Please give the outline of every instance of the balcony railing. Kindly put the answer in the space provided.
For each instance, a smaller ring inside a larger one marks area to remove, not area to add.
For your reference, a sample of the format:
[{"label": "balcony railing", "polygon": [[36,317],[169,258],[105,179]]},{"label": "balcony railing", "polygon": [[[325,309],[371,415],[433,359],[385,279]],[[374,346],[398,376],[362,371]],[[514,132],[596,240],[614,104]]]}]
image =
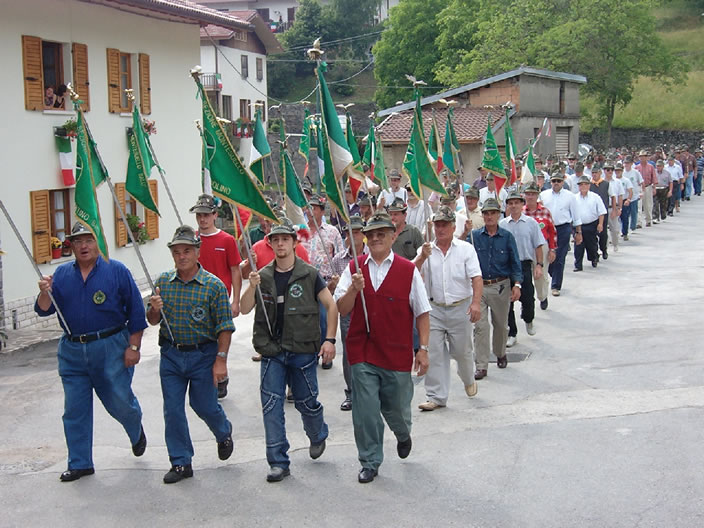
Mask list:
[{"label": "balcony railing", "polygon": [[201,76],[201,82],[205,90],[221,90],[222,88],[221,73],[203,73]]}]

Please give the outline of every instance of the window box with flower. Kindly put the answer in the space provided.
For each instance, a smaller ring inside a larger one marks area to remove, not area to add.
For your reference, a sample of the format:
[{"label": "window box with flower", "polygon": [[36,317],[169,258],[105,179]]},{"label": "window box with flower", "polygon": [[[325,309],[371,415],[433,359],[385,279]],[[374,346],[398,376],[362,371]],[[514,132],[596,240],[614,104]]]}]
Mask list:
[{"label": "window box with flower", "polygon": [[62,254],[62,242],[59,238],[55,237],[51,237],[51,243],[52,259],[57,259],[61,258]]},{"label": "window box with flower", "polygon": [[136,243],[142,245],[146,243],[149,239],[148,233],[144,222],[137,215],[127,214],[127,221],[131,232]]}]

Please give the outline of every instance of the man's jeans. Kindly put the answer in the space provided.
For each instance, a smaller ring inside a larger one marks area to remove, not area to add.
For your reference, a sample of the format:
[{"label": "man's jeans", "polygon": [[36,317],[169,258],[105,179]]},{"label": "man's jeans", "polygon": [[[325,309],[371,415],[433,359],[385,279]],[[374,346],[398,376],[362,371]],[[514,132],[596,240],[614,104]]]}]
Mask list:
[{"label": "man's jeans", "polygon": [[217,352],[217,343],[213,342],[192,351],[181,351],[167,343],[161,346],[160,376],[164,404],[165,438],[170,461],[174,465],[187,465],[191,463],[194,451],[189,432],[185,408],[185,395],[188,388],[190,407],[206,423],[218,442],[223,441],[232,432],[232,426],[217,398],[217,388],[214,383],[212,371]]},{"label": "man's jeans", "polygon": [[262,357],[260,369],[260,392],[265,432],[267,460],[270,466],[288,469],[290,462],[287,453],[290,446],[286,436],[284,412],[284,403],[286,399],[286,384],[291,387],[296,409],[300,412],[305,432],[312,445],[321,444],[328,437],[328,426],[324,421],[322,404],[318,401],[317,358],[315,354],[298,354],[285,351],[275,357]]},{"label": "man's jeans", "polygon": [[623,205],[620,216],[621,224],[621,234],[625,236],[628,234],[629,222],[631,215],[631,210],[633,207],[633,202],[629,202],[629,205]]},{"label": "man's jeans", "polygon": [[689,172],[687,176],[686,177],[686,182],[685,186],[684,197],[689,198],[693,194],[693,190],[694,172]]},{"label": "man's jeans", "polygon": [[639,199],[635,199],[630,201],[630,228],[632,232],[637,228],[639,213]]},{"label": "man's jeans", "polygon": [[93,468],[92,450],[93,430],[93,389],[101,400],[107,412],[121,424],[127,433],[133,446],[140,438],[142,413],[140,406],[131,388],[134,367],[126,368],[124,364],[124,352],[128,345],[128,331],[124,330],[112,336],[85,344],[70,342],[65,336],[61,338],[58,348],[58,370],[64,389],[64,406],[63,423],[68,452],[68,469],[86,469]]},{"label": "man's jeans", "polygon": [[549,265],[548,270],[552,279],[552,288],[559,290],[563,287],[562,286],[565,262],[570,245],[570,237],[572,230],[572,225],[568,223],[556,226],[557,236],[557,247],[555,260]]}]

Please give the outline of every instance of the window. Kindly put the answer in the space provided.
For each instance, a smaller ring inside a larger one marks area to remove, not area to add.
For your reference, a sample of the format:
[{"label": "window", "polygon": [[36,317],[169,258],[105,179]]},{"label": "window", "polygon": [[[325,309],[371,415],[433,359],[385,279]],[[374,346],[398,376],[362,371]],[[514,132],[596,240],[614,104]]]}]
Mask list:
[{"label": "window", "polygon": [[263,59],[261,58],[256,58],[256,76],[258,81],[262,81],[264,76],[263,67]]},{"label": "window", "polygon": [[251,115],[250,100],[246,99],[240,99],[239,104],[239,117],[242,119],[251,120]]},{"label": "window", "polygon": [[[125,183],[114,184],[116,194],[122,208],[126,215],[133,215],[137,216],[143,220],[149,241],[159,237],[159,218],[157,214],[137,204],[136,200],[127,193],[125,187]],[[115,221],[116,243],[117,247],[123,247],[130,242],[128,234],[121,217],[117,206],[115,206]],[[155,203],[158,207],[158,181],[151,179],[148,180],[151,193]]]},{"label": "window", "polygon": [[[71,110],[70,99],[64,87],[70,80],[84,103],[83,108],[87,112],[90,108],[90,96],[88,86],[88,75],[87,48],[84,44],[74,43],[70,46],[61,42],[46,41],[34,36],[22,35],[22,54],[24,81],[25,109],[32,111],[57,110]],[[73,79],[67,76],[68,66],[72,66]]]},{"label": "window", "polygon": [[261,17],[264,21],[270,21],[270,10],[267,8],[263,8],[259,9],[256,9],[257,12]]},{"label": "window", "polygon": [[565,111],[565,81],[561,81],[560,83],[559,94],[559,113],[564,115]]},{"label": "window", "polygon": [[287,21],[290,26],[295,20],[296,7],[290,7],[288,8],[287,9]]},{"label": "window", "polygon": [[130,54],[121,52],[119,55],[119,79],[120,101],[120,110],[123,112],[131,112],[131,102],[124,90],[132,88],[131,75],[131,61]]},{"label": "window", "polygon": [[69,189],[62,189],[60,190],[49,190],[50,204],[51,226],[51,232],[52,236],[56,237],[63,241],[70,232],[70,221],[71,215],[70,210]]},{"label": "window", "polygon": [[241,55],[241,74],[243,78],[247,78],[248,76],[248,56],[246,55]]},{"label": "window", "polygon": [[67,189],[59,189],[55,190],[42,190],[30,192],[30,201],[33,257],[38,264],[51,262],[52,258],[51,243],[51,237],[56,237],[63,241],[70,231],[71,213],[71,191]]},{"label": "window", "polygon": [[222,113],[221,117],[226,118],[224,119],[232,120],[232,97],[228,95],[222,95]]},{"label": "window", "polygon": [[261,113],[261,118],[263,122],[266,121],[266,105],[265,101],[259,100],[256,103],[257,108]]},{"label": "window", "polygon": [[[108,47],[107,51],[108,93],[109,113],[128,113],[132,111],[132,104],[124,90],[133,88],[134,84],[138,85],[135,94],[140,104],[140,109],[143,115],[151,114],[150,60],[149,55],[143,53],[133,54],[114,49]],[[134,65],[138,65],[138,77],[133,79],[133,61],[136,61]]]}]

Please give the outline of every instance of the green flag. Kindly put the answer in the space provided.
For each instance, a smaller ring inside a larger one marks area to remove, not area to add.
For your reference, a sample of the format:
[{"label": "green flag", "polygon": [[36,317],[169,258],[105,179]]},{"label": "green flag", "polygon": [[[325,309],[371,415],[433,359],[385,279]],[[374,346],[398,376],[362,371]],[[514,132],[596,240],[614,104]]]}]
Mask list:
[{"label": "green flag", "polygon": [[304,114],[303,127],[302,132],[302,136],[299,144],[299,148],[298,152],[305,158],[307,164],[309,157],[309,153],[311,146],[311,118],[310,113],[306,107]]},{"label": "green flag", "polygon": [[244,165],[230,142],[221,124],[217,119],[210,102],[199,79],[194,76],[202,100],[203,112],[202,124],[203,132],[204,153],[210,154],[206,158],[208,162],[213,193],[214,195],[247,209],[254,213],[270,219],[276,223],[280,222],[253,181],[253,176]]},{"label": "green flag", "polygon": [[483,157],[481,164],[481,167],[493,173],[498,193],[505,183],[506,181],[506,177],[500,153],[491,129],[491,117],[489,114],[488,118]]},{"label": "green flag", "polygon": [[[90,158],[92,165],[92,174],[94,183],[96,188],[105,181],[106,177],[107,171],[97,153],[97,146],[89,131],[86,128],[86,135],[90,152]],[[76,168],[78,172],[81,169],[83,161],[77,155]],[[79,99],[78,104],[84,104]]]},{"label": "green flag", "polygon": [[507,109],[505,116],[505,151],[507,163],[506,167],[510,185],[514,184],[517,178],[516,159],[516,148],[509,117]]},{"label": "green flag", "polygon": [[413,194],[420,199],[424,198],[421,186],[427,187],[443,195],[447,194],[430,160],[423,135],[422,117],[420,101],[420,93],[416,89],[416,102],[408,147],[402,166],[402,172],[408,177]]},{"label": "green flag", "polygon": [[125,187],[126,191],[146,208],[158,214],[159,212],[151,193],[148,181],[152,171],[155,167],[145,139],[145,135],[142,121],[138,109],[138,105],[135,104],[133,110],[133,125],[132,130],[128,132],[128,145],[130,153],[128,163]]},{"label": "green flag", "polygon": [[376,135],[376,131],[373,120],[371,121],[366,145],[362,160],[364,164],[369,167],[371,176],[375,180],[385,189],[389,187],[385,172],[383,156],[383,149]]},{"label": "green flag", "polygon": [[451,106],[448,110],[446,124],[444,141],[443,156],[442,154],[443,163],[451,173],[457,175],[457,168],[455,162],[455,156],[459,154],[460,148],[455,132],[452,120],[453,116],[453,110]]},{"label": "green flag", "polygon": [[352,156],[353,162],[353,166],[358,169],[361,167],[361,159],[359,154],[359,150],[357,144],[352,128],[351,117],[349,113],[346,113],[346,137],[349,149]]},{"label": "green flag", "polygon": [[[105,260],[109,258],[107,245],[101,221],[99,208],[95,191],[96,183],[94,172],[96,162],[97,152],[94,147],[95,143],[91,142],[87,131],[82,110],[75,103],[75,109],[77,113],[77,173],[75,191],[75,213],[79,221],[95,235],[99,251]],[[101,171],[98,175],[104,179],[107,173]],[[97,166],[102,167],[98,159]]]},{"label": "green flag", "polygon": [[428,150],[429,158],[434,165],[434,167],[438,173],[443,169],[444,165],[442,157],[442,146],[435,116],[433,111],[430,134],[428,142]]},{"label": "green flag", "polygon": [[250,151],[249,168],[261,183],[264,183],[263,170],[263,164],[264,158],[270,155],[271,151],[267,139],[266,132],[262,123],[261,116],[261,112],[258,108],[255,113],[255,120],[252,143]]}]

